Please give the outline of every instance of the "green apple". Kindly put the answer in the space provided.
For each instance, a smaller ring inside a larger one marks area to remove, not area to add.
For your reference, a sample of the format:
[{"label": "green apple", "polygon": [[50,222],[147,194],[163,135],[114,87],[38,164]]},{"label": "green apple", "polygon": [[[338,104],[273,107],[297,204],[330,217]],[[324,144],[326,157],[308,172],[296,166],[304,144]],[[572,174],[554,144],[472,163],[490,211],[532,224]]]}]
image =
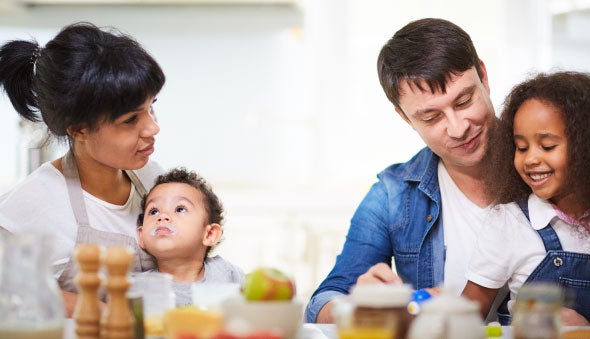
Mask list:
[{"label": "green apple", "polygon": [[244,283],[242,287],[242,293],[247,301],[278,301],[291,300],[295,294],[295,284],[291,278],[281,271],[273,268],[263,267],[254,270],[246,275]]}]

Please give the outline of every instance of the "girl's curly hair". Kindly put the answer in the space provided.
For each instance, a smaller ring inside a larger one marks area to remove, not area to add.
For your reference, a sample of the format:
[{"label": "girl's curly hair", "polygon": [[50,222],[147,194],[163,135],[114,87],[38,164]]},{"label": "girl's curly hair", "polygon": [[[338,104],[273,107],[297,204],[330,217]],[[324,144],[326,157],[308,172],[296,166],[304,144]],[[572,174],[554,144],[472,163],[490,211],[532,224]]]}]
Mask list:
[{"label": "girl's curly hair", "polygon": [[567,150],[568,168],[566,187],[576,194],[578,199],[586,208],[590,208],[590,176],[588,172],[590,164],[590,74],[581,72],[565,71],[551,73],[540,73],[517,85],[513,88],[505,100],[500,120],[493,132],[491,141],[484,167],[484,175],[486,190],[496,204],[506,203],[526,199],[533,190],[521,179],[514,166],[515,143],[513,137],[514,118],[518,110],[525,101],[535,99],[553,107],[560,113],[565,125],[565,132],[568,144]]}]

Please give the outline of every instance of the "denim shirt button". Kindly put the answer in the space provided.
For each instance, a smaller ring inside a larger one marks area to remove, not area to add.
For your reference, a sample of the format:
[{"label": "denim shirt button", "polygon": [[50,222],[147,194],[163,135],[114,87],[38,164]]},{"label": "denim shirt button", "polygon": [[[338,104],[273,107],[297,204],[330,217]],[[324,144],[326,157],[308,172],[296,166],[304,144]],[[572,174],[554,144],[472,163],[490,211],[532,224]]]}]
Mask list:
[{"label": "denim shirt button", "polygon": [[433,218],[432,215],[429,214],[426,218],[427,223],[428,222],[432,221]]},{"label": "denim shirt button", "polygon": [[562,266],[563,264],[563,259],[559,257],[555,257],[557,258],[554,258],[553,262],[556,267]]}]

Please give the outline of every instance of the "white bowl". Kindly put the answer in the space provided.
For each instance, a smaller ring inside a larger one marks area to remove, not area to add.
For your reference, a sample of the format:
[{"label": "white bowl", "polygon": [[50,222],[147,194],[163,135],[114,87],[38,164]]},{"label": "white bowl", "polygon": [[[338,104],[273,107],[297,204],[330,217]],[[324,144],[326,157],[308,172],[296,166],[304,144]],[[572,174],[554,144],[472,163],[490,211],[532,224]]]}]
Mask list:
[{"label": "white bowl", "polygon": [[253,302],[240,298],[231,298],[222,302],[221,305],[226,330],[240,334],[259,331],[271,331],[280,334],[286,339],[295,339],[302,326],[303,310],[303,304],[300,300],[284,301],[259,301]]}]

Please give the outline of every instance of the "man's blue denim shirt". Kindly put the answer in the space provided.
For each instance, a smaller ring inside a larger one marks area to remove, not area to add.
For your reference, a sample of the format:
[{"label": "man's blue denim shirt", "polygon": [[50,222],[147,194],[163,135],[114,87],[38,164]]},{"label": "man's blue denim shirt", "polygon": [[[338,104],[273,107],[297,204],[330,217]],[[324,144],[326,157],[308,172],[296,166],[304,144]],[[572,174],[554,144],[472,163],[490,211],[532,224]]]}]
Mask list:
[{"label": "man's blue denim shirt", "polygon": [[436,286],[443,282],[445,249],[441,223],[441,200],[437,174],[439,158],[429,148],[424,148],[406,163],[392,165],[377,175],[379,180],[374,184],[357,209],[352,219],[342,252],[338,256],[334,267],[312,296],[307,306],[305,314],[306,322],[315,322],[319,311],[326,303],[335,297],[349,293],[349,289],[355,284],[358,277],[374,265],[381,262],[390,264],[393,256],[397,273],[405,283],[409,283],[416,289]]}]

